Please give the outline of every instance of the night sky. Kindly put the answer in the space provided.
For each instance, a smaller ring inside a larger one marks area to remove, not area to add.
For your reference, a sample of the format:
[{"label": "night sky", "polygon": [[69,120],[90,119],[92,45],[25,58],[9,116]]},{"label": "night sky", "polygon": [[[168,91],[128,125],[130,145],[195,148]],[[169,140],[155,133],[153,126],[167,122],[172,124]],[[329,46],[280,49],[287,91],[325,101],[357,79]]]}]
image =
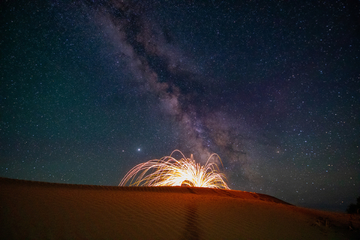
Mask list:
[{"label": "night sky", "polygon": [[73,184],[117,185],[125,174],[136,164],[168,155],[176,148],[189,157],[192,152],[196,161],[204,163],[212,152],[220,154],[230,189],[262,193],[270,195],[299,206],[343,212],[360,194],[360,23],[359,1],[170,1],[41,1],[1,1],[0,48],[0,176],[20,179]]}]

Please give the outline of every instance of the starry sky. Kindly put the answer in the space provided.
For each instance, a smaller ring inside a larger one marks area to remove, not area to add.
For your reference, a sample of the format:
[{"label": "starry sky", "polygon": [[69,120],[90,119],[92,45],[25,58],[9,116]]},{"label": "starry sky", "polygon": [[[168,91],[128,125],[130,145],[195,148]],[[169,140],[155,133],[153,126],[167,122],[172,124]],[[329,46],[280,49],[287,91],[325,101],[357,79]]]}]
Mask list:
[{"label": "starry sky", "polygon": [[106,185],[116,186],[127,172],[136,164],[168,155],[176,148],[189,157],[191,153],[198,162],[204,163],[212,152],[219,153],[230,189],[262,193],[270,195],[299,206],[336,211],[342,211],[360,195],[360,23],[359,1],[190,1],[123,1],[119,0],[31,1],[1,1],[0,47],[0,176],[21,179],[62,183]]}]

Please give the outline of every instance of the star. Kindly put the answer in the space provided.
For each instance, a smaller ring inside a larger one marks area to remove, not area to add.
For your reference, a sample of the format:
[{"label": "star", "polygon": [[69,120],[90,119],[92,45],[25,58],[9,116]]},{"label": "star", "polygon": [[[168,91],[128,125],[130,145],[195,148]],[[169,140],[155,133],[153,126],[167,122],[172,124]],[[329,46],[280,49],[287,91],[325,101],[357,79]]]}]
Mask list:
[{"label": "star", "polygon": [[[344,212],[347,206],[357,198],[360,167],[358,139],[360,132],[358,117],[360,44],[357,34],[359,15],[348,1],[336,1],[325,8],[320,4],[306,4],[302,1],[289,2],[259,0],[260,4],[243,4],[238,1],[222,1],[221,5],[212,1],[190,1],[179,4],[174,0],[164,1],[126,1],[121,4],[85,0],[82,8],[74,8],[65,1],[55,1],[41,5],[24,5],[17,1],[9,1],[1,7],[2,17],[1,79],[7,79],[0,90],[0,176],[43,181],[111,185],[139,162],[162,157],[177,149],[204,162],[212,152],[220,155],[231,189],[266,193],[298,206],[327,208]],[[335,194],[323,195],[319,189],[327,189]],[[75,176],[64,180],[60,178],[69,172]],[[312,23],[323,23],[326,18],[327,27]],[[22,12],[34,13],[29,17]],[[108,169],[123,169],[114,172]],[[295,195],[293,189],[300,190]]]}]

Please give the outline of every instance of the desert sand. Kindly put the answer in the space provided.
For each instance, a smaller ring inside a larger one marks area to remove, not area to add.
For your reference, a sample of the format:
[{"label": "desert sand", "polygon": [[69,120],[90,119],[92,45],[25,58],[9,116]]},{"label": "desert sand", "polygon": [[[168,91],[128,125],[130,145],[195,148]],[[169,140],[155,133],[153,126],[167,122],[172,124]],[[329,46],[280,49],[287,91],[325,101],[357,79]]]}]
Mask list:
[{"label": "desert sand", "polygon": [[29,181],[0,178],[0,239],[360,239],[360,216],[308,209],[294,206],[268,195],[232,190],[221,190],[204,188],[184,187],[117,187],[61,184]]}]

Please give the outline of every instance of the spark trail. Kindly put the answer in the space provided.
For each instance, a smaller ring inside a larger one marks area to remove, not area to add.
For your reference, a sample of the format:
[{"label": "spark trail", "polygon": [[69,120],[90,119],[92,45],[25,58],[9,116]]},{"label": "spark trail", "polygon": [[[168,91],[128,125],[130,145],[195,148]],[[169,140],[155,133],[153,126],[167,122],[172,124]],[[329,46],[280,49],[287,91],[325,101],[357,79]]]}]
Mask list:
[{"label": "spark trail", "polygon": [[[224,174],[220,172],[216,163],[210,161],[213,157],[217,158],[221,161],[220,157],[214,153],[209,157],[205,165],[201,165],[194,161],[192,154],[190,158],[186,158],[182,152],[178,150],[174,150],[171,154],[160,159],[151,160],[137,165],[130,170],[125,176],[120,183],[119,186],[178,186],[204,187],[211,188],[230,189],[226,183]],[[171,156],[176,152],[178,152],[183,156],[179,161]]]}]

